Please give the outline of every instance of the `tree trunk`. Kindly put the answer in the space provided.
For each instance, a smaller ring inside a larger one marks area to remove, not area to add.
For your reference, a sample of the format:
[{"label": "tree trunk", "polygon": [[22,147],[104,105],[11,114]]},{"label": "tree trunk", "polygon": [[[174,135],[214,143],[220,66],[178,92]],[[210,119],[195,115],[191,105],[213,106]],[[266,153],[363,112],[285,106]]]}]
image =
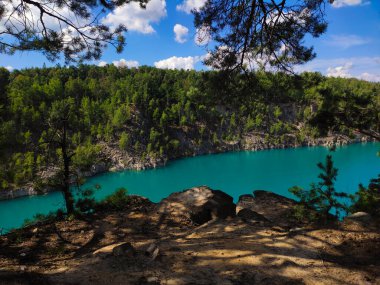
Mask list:
[{"label": "tree trunk", "polygon": [[64,173],[62,189],[64,196],[67,213],[69,215],[70,215],[74,213],[74,199],[72,194],[70,190],[70,164],[71,160],[67,152],[67,125],[66,127],[67,122],[68,121],[64,120],[63,125],[63,132],[61,144],[61,148],[63,159],[64,169]]}]

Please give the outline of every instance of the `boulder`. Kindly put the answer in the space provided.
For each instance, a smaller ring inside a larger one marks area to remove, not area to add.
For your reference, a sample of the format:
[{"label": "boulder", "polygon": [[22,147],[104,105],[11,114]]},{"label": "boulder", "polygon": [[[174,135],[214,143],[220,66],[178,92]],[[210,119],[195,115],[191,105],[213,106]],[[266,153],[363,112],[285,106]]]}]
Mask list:
[{"label": "boulder", "polygon": [[372,216],[369,214],[365,212],[357,212],[355,213],[354,213],[345,217],[344,222],[345,224],[350,223],[357,223],[362,225],[366,225],[372,222]]},{"label": "boulder", "polygon": [[233,202],[233,198],[227,194],[219,190],[213,190],[205,186],[195,187],[181,192],[177,192],[162,200],[157,206],[157,211],[162,215],[176,217],[182,217],[190,219],[194,223],[200,225],[205,223],[213,219],[224,219],[228,217],[234,217],[236,214],[236,206]]},{"label": "boulder", "polygon": [[245,222],[268,222],[269,220],[262,215],[258,213],[253,211],[250,209],[244,208],[239,211],[237,215],[239,217]]},{"label": "boulder", "polygon": [[125,242],[125,243],[120,244],[114,247],[112,251],[113,255],[116,256],[127,256],[131,257],[135,255],[136,253],[136,251],[133,246],[129,242]]},{"label": "boulder", "polygon": [[102,257],[106,257],[112,254],[112,255],[117,256],[126,256],[131,257],[135,255],[136,255],[136,251],[130,242],[124,242],[122,243],[112,244],[99,249],[93,252],[93,255],[96,256]]},{"label": "boulder", "polygon": [[236,206],[236,211],[239,212],[243,209],[250,209],[254,204],[254,199],[253,195],[249,194],[246,194],[239,196],[238,202]]},{"label": "boulder", "polygon": [[[295,226],[297,225],[296,222],[291,220],[291,215],[293,208],[297,203],[296,201],[280,195],[276,194],[272,192],[261,190],[253,191],[253,195],[249,194],[240,196],[237,205],[236,204],[238,213],[244,209],[248,209],[257,214],[258,214],[277,225],[285,228]],[[246,211],[241,213],[241,215],[249,215],[253,214]]]}]

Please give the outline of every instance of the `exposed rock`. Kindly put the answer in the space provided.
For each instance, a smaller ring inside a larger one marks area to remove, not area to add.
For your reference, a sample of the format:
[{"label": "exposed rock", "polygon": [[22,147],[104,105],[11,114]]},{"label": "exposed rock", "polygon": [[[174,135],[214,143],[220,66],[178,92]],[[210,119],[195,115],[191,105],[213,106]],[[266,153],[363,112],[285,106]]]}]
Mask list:
[{"label": "exposed rock", "polygon": [[112,251],[112,252],[114,256],[126,256],[131,257],[135,255],[136,253],[136,251],[133,246],[128,242],[124,242],[126,243],[123,243],[114,247]]},{"label": "exposed rock", "polygon": [[253,195],[244,195],[240,196],[237,205],[237,210],[240,211],[243,209],[248,209],[263,216],[269,220],[277,225],[284,227],[289,227],[297,224],[290,218],[294,206],[298,204],[296,201],[274,193],[267,191],[261,190],[253,191]]},{"label": "exposed rock", "polygon": [[[303,146],[324,146],[328,147],[344,145],[351,143],[369,141],[368,137],[358,134],[353,138],[344,135],[336,134],[331,134],[326,137],[316,138],[306,137],[303,142],[298,141],[297,136],[293,133],[285,134],[282,141],[278,143],[267,142],[265,133],[255,132],[247,133],[239,140],[230,141],[226,140],[222,140],[216,145],[209,141],[204,141],[201,145],[193,143],[192,135],[178,132],[176,137],[181,143],[182,148],[179,154],[164,156],[162,157],[158,156],[150,157],[149,155],[143,159],[138,154],[124,151],[119,148],[118,143],[112,143],[100,142],[101,150],[100,157],[101,161],[82,174],[87,177],[93,176],[100,173],[108,171],[122,171],[128,169],[140,170],[154,168],[165,165],[169,159],[205,154],[242,150],[255,150],[293,148]],[[12,199],[24,196],[36,195],[55,190],[53,189],[43,189],[40,191],[33,190],[33,185],[26,185],[18,189],[0,191],[0,200]],[[39,176],[43,179],[54,176],[59,169],[53,166]],[[282,114],[288,113],[291,118],[294,114],[294,106],[286,106],[291,111]]]},{"label": "exposed rock", "polygon": [[140,210],[146,212],[150,209],[156,204],[144,197],[137,195],[128,195],[128,209],[130,209],[132,211]]},{"label": "exposed rock", "polygon": [[100,163],[93,165],[89,170],[82,173],[80,174],[83,175],[85,177],[90,177],[107,171],[108,169],[107,164],[104,162],[100,162]]},{"label": "exposed rock", "polygon": [[239,196],[238,202],[236,205],[236,211],[239,212],[243,209],[250,209],[253,205],[254,207],[254,198],[252,194],[246,194]]},{"label": "exposed rock", "polygon": [[148,247],[145,252],[145,255],[151,258],[152,260],[153,261],[157,259],[157,258],[160,254],[160,249],[156,243],[151,243]]},{"label": "exposed rock", "polygon": [[109,245],[99,249],[93,252],[94,257],[95,256],[104,257],[108,256],[112,254],[115,256],[128,256],[130,257],[135,255],[136,251],[132,245],[128,242],[124,242],[122,243],[118,243]]},{"label": "exposed rock", "polygon": [[10,191],[0,191],[0,200],[8,200],[17,198],[25,196],[30,196],[39,194],[31,185],[27,185],[22,188]]},{"label": "exposed rock", "polygon": [[161,215],[178,217],[181,216],[189,219],[193,222],[200,225],[205,223],[213,219],[219,218],[224,219],[228,217],[234,217],[236,214],[236,206],[233,202],[233,198],[227,194],[219,190],[213,190],[205,186],[202,186],[189,189],[182,192],[173,193],[167,198],[162,200],[157,206],[157,210]]},{"label": "exposed rock", "polygon": [[250,209],[244,208],[239,211],[237,215],[238,216],[244,221],[247,222],[269,222],[269,220],[267,219],[262,215],[258,213],[253,211]]},{"label": "exposed rock", "polygon": [[371,224],[372,220],[372,216],[369,214],[365,212],[357,212],[345,217],[344,222],[343,220],[344,225],[354,224],[358,224],[362,226],[365,226]]},{"label": "exposed rock", "polygon": [[137,284],[140,285],[160,285],[161,283],[158,277],[145,277],[145,276],[140,278]]}]

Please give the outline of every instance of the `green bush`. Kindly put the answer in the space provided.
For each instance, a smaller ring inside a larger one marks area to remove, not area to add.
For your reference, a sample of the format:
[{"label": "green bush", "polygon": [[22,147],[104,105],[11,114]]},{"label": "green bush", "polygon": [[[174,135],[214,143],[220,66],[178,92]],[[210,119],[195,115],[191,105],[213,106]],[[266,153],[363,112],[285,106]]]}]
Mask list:
[{"label": "green bush", "polygon": [[[340,202],[340,199],[348,197],[347,193],[337,192],[334,186],[335,181],[339,171],[334,167],[332,157],[331,155],[327,155],[325,164],[319,163],[317,165],[321,172],[318,177],[321,181],[317,183],[312,183],[309,191],[297,186],[291,188],[288,190],[299,199],[301,205],[303,205],[304,209],[310,209],[311,211],[315,211],[317,216],[314,218],[324,221],[332,217],[331,211],[335,211],[335,218],[339,217],[341,213],[347,210],[346,206]],[[297,215],[306,214],[306,212],[299,209],[298,208]]]},{"label": "green bush", "polygon": [[377,178],[371,179],[371,180],[367,188],[360,184],[358,192],[353,195],[351,195],[352,205],[350,208],[350,212],[352,213],[361,211],[369,213],[375,216],[380,216],[380,173]]},{"label": "green bush", "polygon": [[49,212],[48,214],[44,214],[38,213],[34,215],[32,219],[25,219],[23,223],[22,227],[25,227],[42,222],[49,221],[47,220],[52,220],[56,218],[57,214],[56,212]]},{"label": "green bush", "polygon": [[127,192],[128,191],[124,188],[119,188],[116,192],[108,196],[103,200],[102,205],[106,206],[108,208],[119,210],[125,209],[126,205],[127,206],[129,199]]},{"label": "green bush", "polygon": [[77,200],[75,204],[75,208],[80,212],[83,213],[87,213],[92,212],[95,208],[97,203],[96,202],[93,196],[94,192],[92,189],[87,189],[85,190],[80,192],[80,196],[78,200]]},{"label": "green bush", "polygon": [[94,145],[89,142],[88,142],[84,145],[78,146],[75,151],[75,155],[72,158],[72,162],[75,167],[79,169],[84,171],[89,169],[92,165],[96,164],[99,160],[99,154],[101,150],[101,146],[99,145]]}]

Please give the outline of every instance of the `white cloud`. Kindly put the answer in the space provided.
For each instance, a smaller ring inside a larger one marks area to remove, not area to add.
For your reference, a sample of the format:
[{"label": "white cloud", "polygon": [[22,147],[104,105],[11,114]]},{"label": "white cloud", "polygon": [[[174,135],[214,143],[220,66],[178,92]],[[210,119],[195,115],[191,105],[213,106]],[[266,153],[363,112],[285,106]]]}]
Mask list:
[{"label": "white cloud", "polygon": [[336,77],[349,78],[353,76],[349,73],[352,68],[353,65],[350,61],[342,66],[330,67],[327,70],[327,76],[332,77]]},{"label": "white cloud", "polygon": [[128,60],[128,61],[124,59],[121,59],[117,61],[113,61],[113,63],[116,67],[125,68],[135,68],[139,67],[139,62],[134,60]]},{"label": "white cloud", "polygon": [[206,45],[210,42],[211,38],[210,32],[210,28],[206,26],[202,26],[202,27],[197,29],[196,32],[196,34],[194,40],[195,43],[200,46]]},{"label": "white cloud", "polygon": [[199,10],[204,6],[207,1],[208,0],[184,0],[182,4],[176,6],[176,8],[178,11],[182,11],[188,14],[189,14],[193,11],[191,10]]},{"label": "white cloud", "polygon": [[371,40],[367,38],[363,38],[356,35],[332,35],[328,41],[325,41],[327,45],[339,47],[345,49],[355,46],[364,45],[370,42]]},{"label": "white cloud", "polygon": [[370,73],[366,72],[356,75],[351,74],[353,67],[353,63],[349,62],[342,66],[333,67],[329,67],[327,70],[327,76],[332,77],[351,78],[355,78],[373,82],[380,82],[380,72],[377,74]]},{"label": "white cloud", "polygon": [[175,34],[175,41],[179,43],[185,43],[187,41],[187,37],[189,32],[189,29],[186,27],[182,25],[178,24],[176,24],[173,29],[173,30]]},{"label": "white cloud", "polygon": [[365,72],[366,73],[362,73],[358,78],[364,80],[374,82],[380,82],[380,73],[378,74],[372,74]]},{"label": "white cloud", "polygon": [[8,65],[9,66],[5,66],[5,70],[6,69],[11,72],[15,69],[13,67]]},{"label": "white cloud", "polygon": [[316,59],[304,65],[294,67],[296,72],[312,71],[316,71],[329,76],[351,78],[356,78],[369,81],[373,81],[380,82],[380,56],[376,57],[359,57],[327,59]]},{"label": "white cloud", "polygon": [[100,61],[98,64],[99,67],[103,67],[107,65],[108,63],[104,61]]},{"label": "white cloud", "polygon": [[338,8],[339,8],[343,7],[348,6],[366,5],[370,3],[370,0],[334,0],[334,2],[332,4],[333,7]]},{"label": "white cloud", "polygon": [[174,56],[169,58],[155,62],[154,64],[156,68],[167,69],[179,69],[190,70],[194,69],[196,63],[200,62],[203,58],[202,56],[197,56],[191,57],[193,56],[185,57],[178,57]]},{"label": "white cloud", "polygon": [[121,24],[125,25],[129,31],[134,31],[139,32],[145,34],[150,34],[155,32],[155,31],[151,24],[153,23],[157,23],[163,18],[167,16],[166,4],[166,0],[150,0],[143,10],[137,2],[131,2],[122,6],[116,8],[113,12],[108,14],[103,20],[103,24],[115,27]]}]

